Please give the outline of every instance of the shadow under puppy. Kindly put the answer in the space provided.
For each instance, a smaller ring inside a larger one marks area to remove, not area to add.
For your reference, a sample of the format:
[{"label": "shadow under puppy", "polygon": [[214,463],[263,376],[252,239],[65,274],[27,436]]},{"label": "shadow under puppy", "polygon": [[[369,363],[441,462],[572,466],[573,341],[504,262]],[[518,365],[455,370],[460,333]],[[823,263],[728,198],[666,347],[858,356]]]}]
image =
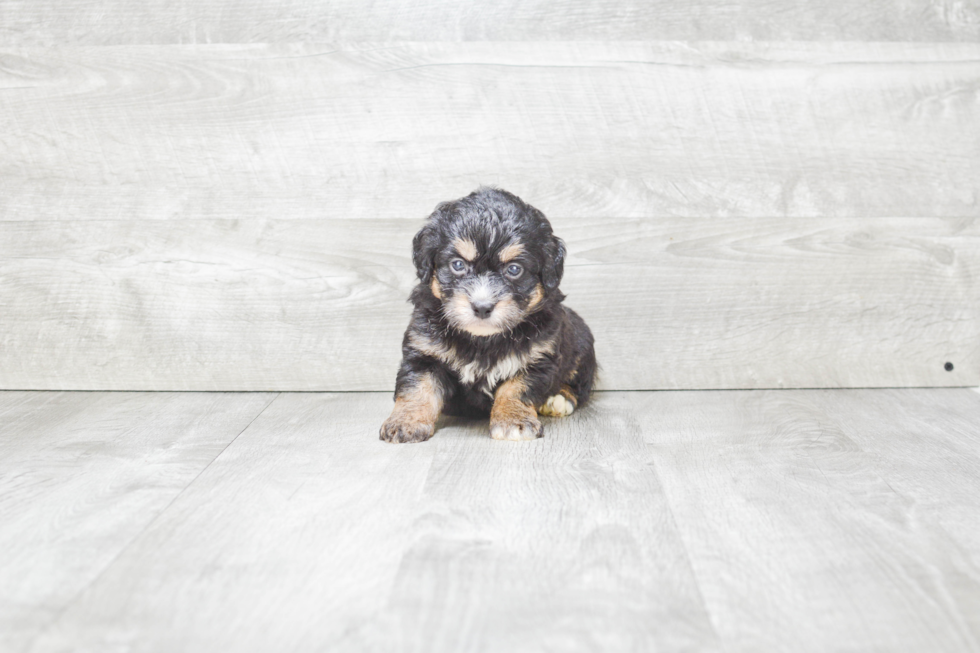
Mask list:
[{"label": "shadow under puppy", "polygon": [[592,334],[582,318],[561,304],[565,296],[559,291],[565,253],[564,243],[554,235],[550,224],[541,212],[507,191],[483,187],[465,198],[440,204],[413,240],[413,259],[420,282],[410,295],[414,310],[402,343],[403,359],[397,375],[394,410],[381,427],[380,439],[390,442],[422,442],[432,437],[439,413],[469,416],[490,416],[490,435],[497,440],[530,440],[544,435],[537,415],[566,416],[589,399],[597,370]]}]

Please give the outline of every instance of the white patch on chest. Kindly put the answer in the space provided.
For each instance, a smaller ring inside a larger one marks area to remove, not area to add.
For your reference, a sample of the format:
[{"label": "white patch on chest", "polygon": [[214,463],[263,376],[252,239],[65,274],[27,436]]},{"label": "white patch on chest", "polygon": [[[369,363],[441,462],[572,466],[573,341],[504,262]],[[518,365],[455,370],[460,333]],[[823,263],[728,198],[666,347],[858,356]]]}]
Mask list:
[{"label": "white patch on chest", "polygon": [[474,384],[482,369],[478,361],[473,361],[460,367],[458,364],[454,366],[460,377],[461,382],[466,385],[470,385]]},{"label": "white patch on chest", "polygon": [[512,354],[496,361],[491,367],[482,366],[479,361],[473,361],[457,369],[462,384],[473,387],[482,376],[481,391],[493,398],[493,389],[501,382],[514,376],[524,369],[527,363],[527,356],[519,356]]},{"label": "white patch on chest", "polygon": [[512,378],[553,349],[553,344],[549,342],[536,345],[524,354],[510,354],[498,360],[489,367],[480,365],[479,361],[474,361],[457,368],[461,382],[465,385],[473,386],[483,376],[483,381],[480,390],[492,398],[496,387],[502,382]]},{"label": "white patch on chest", "polygon": [[438,358],[455,371],[464,385],[472,387],[482,378],[480,390],[492,398],[495,388],[501,383],[515,376],[527,367],[555,350],[555,341],[547,341],[533,344],[529,351],[522,354],[510,354],[488,365],[481,364],[479,360],[467,361],[461,360],[455,348],[423,340],[412,334],[410,338],[413,346],[420,351]]},{"label": "white patch on chest", "polygon": [[497,362],[486,374],[486,381],[487,391],[492,395],[491,389],[503,381],[511,378],[524,369],[529,361],[524,360],[528,357],[521,357],[511,354]]}]

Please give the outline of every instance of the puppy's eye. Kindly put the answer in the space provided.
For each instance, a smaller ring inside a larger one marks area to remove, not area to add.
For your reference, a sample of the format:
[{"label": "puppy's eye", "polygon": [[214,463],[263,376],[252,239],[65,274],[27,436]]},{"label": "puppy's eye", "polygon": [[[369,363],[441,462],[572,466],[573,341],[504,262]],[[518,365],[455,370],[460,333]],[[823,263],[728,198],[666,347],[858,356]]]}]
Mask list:
[{"label": "puppy's eye", "polygon": [[523,269],[520,265],[514,264],[510,264],[506,269],[506,274],[511,277],[516,279],[523,273]]},{"label": "puppy's eye", "polygon": [[453,259],[450,263],[450,267],[454,272],[459,273],[466,271],[466,266],[465,262],[461,259],[457,259]]}]

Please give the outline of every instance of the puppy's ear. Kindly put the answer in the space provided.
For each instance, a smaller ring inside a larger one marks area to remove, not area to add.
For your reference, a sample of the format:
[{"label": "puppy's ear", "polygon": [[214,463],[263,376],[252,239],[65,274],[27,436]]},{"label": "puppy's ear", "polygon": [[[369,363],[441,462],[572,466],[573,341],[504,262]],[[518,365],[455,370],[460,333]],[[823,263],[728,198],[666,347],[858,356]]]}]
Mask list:
[{"label": "puppy's ear", "polygon": [[431,280],[434,269],[435,259],[439,244],[439,238],[435,226],[430,221],[413,237],[413,262],[416,268],[418,278],[427,285]]},{"label": "puppy's ear", "polygon": [[552,236],[551,242],[546,245],[545,250],[546,261],[544,263],[542,274],[542,280],[544,285],[547,290],[555,290],[559,285],[563,275],[563,269],[566,250],[564,243],[559,237]]}]

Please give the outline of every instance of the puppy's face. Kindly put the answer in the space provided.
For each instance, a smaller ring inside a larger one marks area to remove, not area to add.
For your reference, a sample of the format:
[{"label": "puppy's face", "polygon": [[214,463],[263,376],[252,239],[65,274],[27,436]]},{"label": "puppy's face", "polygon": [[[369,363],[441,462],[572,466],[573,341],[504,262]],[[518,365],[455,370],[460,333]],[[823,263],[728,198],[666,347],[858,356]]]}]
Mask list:
[{"label": "puppy's face", "polygon": [[477,336],[488,336],[509,331],[524,319],[544,298],[544,290],[538,274],[535,258],[522,241],[516,239],[506,244],[495,243],[483,252],[474,238],[456,237],[450,245],[438,253],[431,288],[434,294],[443,301],[443,313],[454,327]]},{"label": "puppy's face", "polygon": [[441,311],[451,325],[474,336],[485,337],[510,331],[557,293],[563,267],[564,245],[552,234],[550,225],[541,213],[507,192],[490,189],[482,189],[466,198],[440,206],[415,238],[414,257],[419,276],[441,303]]}]

